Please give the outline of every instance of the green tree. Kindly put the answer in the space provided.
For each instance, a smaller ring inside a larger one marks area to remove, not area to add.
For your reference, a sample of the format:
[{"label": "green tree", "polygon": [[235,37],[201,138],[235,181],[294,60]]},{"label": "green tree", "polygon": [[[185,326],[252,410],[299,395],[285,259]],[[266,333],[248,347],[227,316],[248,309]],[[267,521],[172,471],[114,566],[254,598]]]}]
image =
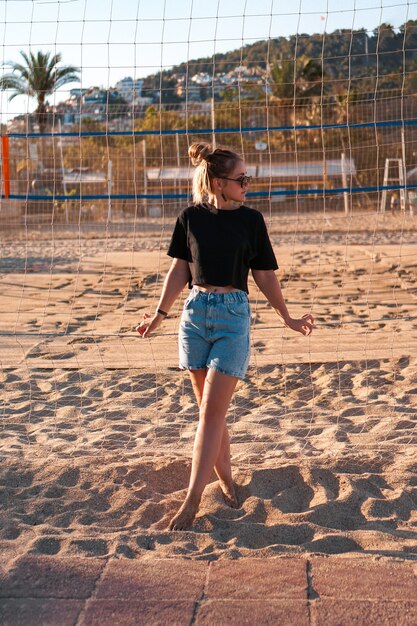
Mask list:
[{"label": "green tree", "polygon": [[278,98],[289,99],[293,101],[300,97],[308,97],[321,94],[321,84],[324,77],[322,67],[320,63],[303,55],[303,56],[297,59],[285,60],[282,59],[272,64],[271,69],[271,81],[270,85],[273,95]]},{"label": "green tree", "polygon": [[[315,96],[319,96],[324,90],[324,82],[325,74],[320,63],[303,55],[300,58],[287,60],[281,59],[272,64],[270,70],[270,80],[271,100],[279,103],[282,122],[285,127],[295,126],[297,109],[301,103],[305,106],[307,102]],[[292,144],[292,140],[288,131],[284,131],[285,143],[286,149],[290,149]]]},{"label": "green tree", "polygon": [[45,53],[38,51],[36,55],[31,52],[27,55],[23,50],[20,53],[25,63],[11,62],[6,64],[12,71],[0,77],[0,90],[12,90],[9,101],[20,95],[26,95],[36,99],[37,105],[35,112],[40,134],[45,132],[47,117],[47,97],[67,83],[79,81],[79,69],[73,66],[58,66],[62,59],[60,52],[53,55],[49,52]]}]

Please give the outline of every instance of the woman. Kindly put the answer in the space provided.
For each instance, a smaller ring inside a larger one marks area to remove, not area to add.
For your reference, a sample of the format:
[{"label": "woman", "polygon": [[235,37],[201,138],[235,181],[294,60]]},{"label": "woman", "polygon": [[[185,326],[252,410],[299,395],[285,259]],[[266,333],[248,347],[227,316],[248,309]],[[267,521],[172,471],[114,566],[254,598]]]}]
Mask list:
[{"label": "woman", "polygon": [[249,268],[257,285],[288,327],[306,336],[312,332],[314,320],[310,313],[299,319],[290,318],[275,271],[278,267],[262,214],[243,205],[250,180],[243,159],[235,152],[225,149],[212,149],[208,143],[193,143],[189,149],[189,157],[196,168],[193,180],[193,195],[194,205],[183,210],[177,219],[168,252],[173,261],[165,280],[157,309],[153,316],[145,314],[137,329],[142,337],[148,337],[160,325],[187,282],[191,290],[183,309],[179,334],[180,369],[188,369],[199,408],[199,421],[194,444],[190,482],[184,503],[169,524],[170,530],[184,530],[191,526],[197,513],[203,491],[214,469],[227,504],[236,509],[239,505],[231,473],[229,434],[226,425],[226,414],[238,380],[244,378],[248,366],[250,350],[250,316],[247,281]]}]

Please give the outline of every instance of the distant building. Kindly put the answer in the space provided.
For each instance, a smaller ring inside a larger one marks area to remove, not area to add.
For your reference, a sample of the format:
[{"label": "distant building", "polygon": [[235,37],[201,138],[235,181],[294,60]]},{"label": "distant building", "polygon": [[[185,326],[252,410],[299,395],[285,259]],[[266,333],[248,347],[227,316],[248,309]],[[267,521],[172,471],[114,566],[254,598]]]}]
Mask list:
[{"label": "distant building", "polygon": [[95,87],[84,93],[75,116],[75,123],[82,119],[92,119],[99,122],[108,120],[108,119],[126,115],[126,104],[117,91],[109,91]]},{"label": "distant building", "polygon": [[123,98],[127,102],[131,102],[136,99],[141,97],[144,81],[141,79],[132,79],[132,77],[126,77],[116,83],[115,87],[118,92]]},{"label": "distant building", "polygon": [[210,86],[213,81],[213,76],[206,73],[201,72],[192,76],[191,81],[199,85],[206,86]]},{"label": "distant building", "polygon": [[33,132],[34,122],[35,124],[35,119],[33,113],[28,115],[19,115],[15,117],[7,122],[7,129],[8,133],[18,133]]},{"label": "distant building", "polygon": [[72,112],[65,111],[63,115],[63,124],[66,125],[71,125],[75,123],[75,114]]},{"label": "distant building", "polygon": [[178,78],[175,91],[177,96],[181,98],[186,98],[190,101],[199,102],[220,94],[224,87],[224,86],[220,80],[220,75],[213,76],[209,74],[201,72],[192,76],[189,80],[187,85],[184,75]]}]

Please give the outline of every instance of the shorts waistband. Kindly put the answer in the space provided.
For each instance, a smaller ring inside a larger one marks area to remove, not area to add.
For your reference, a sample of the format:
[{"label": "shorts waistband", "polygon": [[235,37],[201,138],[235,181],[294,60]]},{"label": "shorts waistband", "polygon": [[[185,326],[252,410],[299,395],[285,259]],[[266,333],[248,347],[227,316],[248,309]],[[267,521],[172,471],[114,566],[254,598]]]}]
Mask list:
[{"label": "shorts waistband", "polygon": [[194,286],[189,294],[205,301],[226,302],[248,302],[248,296],[246,292],[240,290],[231,292],[221,293],[200,290],[198,286]]}]

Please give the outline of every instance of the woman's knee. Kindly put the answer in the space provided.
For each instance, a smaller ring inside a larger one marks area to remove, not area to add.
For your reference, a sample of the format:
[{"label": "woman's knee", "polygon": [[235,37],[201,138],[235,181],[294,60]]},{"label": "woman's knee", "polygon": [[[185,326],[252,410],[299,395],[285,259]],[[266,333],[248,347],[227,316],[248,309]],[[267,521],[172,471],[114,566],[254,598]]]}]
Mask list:
[{"label": "woman's knee", "polygon": [[210,425],[214,424],[224,429],[226,415],[225,411],[220,408],[208,407],[203,403],[200,408],[199,415],[199,421],[205,424]]}]

